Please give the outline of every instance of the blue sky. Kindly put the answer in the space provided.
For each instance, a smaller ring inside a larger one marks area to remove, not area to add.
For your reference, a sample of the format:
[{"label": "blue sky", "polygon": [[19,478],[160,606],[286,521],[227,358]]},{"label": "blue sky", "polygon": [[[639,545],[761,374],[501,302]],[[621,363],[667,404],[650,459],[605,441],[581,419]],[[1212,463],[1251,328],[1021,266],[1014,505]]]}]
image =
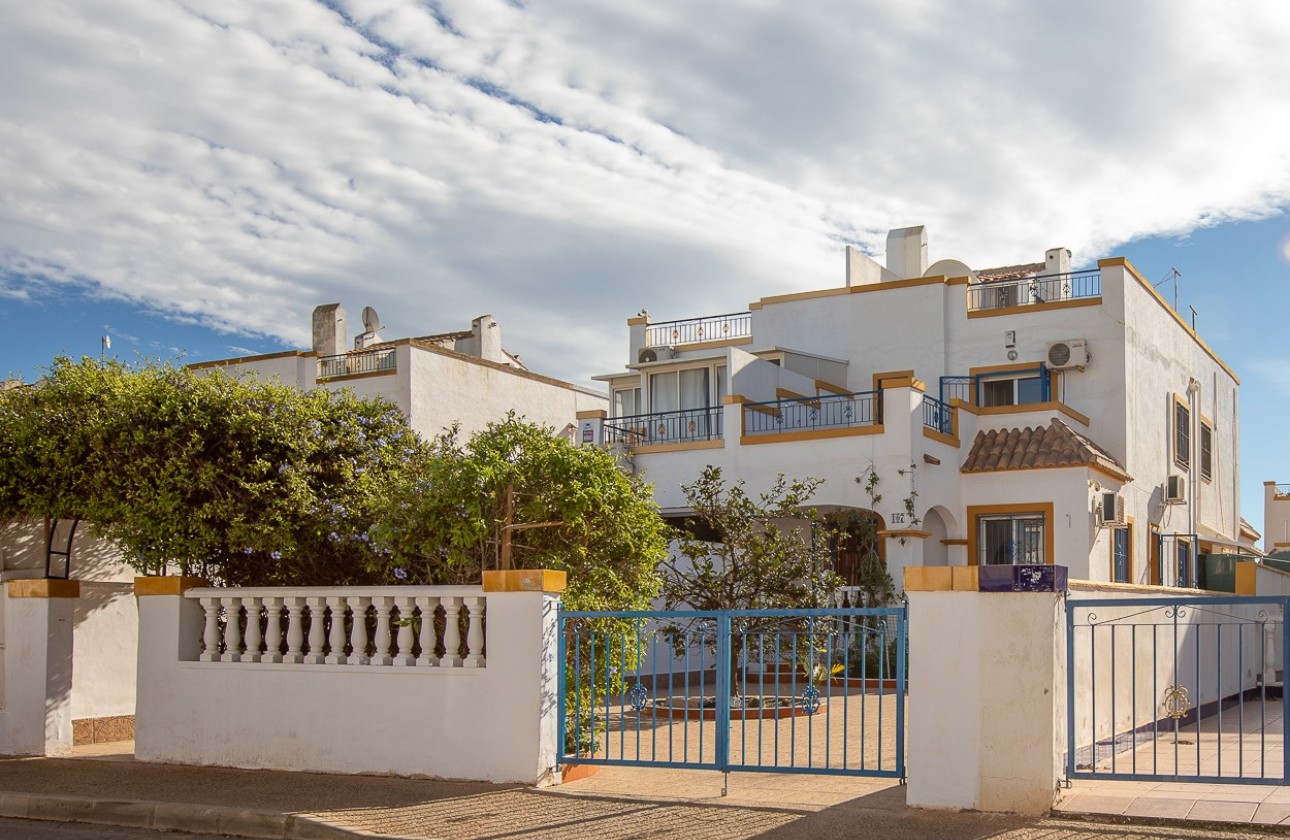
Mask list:
[{"label": "blue sky", "polygon": [[1105,3],[1011,0],[985,6],[950,0],[826,0],[810,4],[723,0],[610,3],[594,0],[171,0],[137,5],[101,0],[13,4],[0,31],[0,370],[31,376],[57,352],[96,354],[106,332],[116,353],[197,361],[304,346],[310,309],[323,301],[377,307],[392,336],[455,330],[488,311],[501,321],[507,346],[538,370],[577,381],[622,364],[625,319],[645,306],[660,320],[736,310],[763,295],[839,285],[847,243],[880,257],[888,228],[926,224],[933,259],[952,257],[978,267],[1034,261],[1057,244],[1071,248],[1078,264],[1122,253],[1152,279],[1180,270],[1180,309],[1196,306],[1198,330],[1242,377],[1243,511],[1257,525],[1261,480],[1290,478],[1276,419],[1290,393],[1290,361],[1277,340],[1287,303],[1286,211],[1290,196],[1290,3],[1175,0]]}]

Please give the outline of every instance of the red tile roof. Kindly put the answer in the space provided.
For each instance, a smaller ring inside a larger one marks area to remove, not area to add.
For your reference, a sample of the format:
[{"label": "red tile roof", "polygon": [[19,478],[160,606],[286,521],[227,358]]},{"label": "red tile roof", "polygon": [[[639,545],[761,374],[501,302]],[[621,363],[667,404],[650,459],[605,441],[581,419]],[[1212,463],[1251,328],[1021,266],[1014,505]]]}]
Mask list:
[{"label": "red tile roof", "polygon": [[1054,418],[1048,426],[1020,429],[995,429],[978,432],[968,455],[961,469],[962,473],[977,473],[1076,466],[1095,467],[1128,481],[1132,478],[1111,454],[1088,438],[1072,429],[1059,419]]}]

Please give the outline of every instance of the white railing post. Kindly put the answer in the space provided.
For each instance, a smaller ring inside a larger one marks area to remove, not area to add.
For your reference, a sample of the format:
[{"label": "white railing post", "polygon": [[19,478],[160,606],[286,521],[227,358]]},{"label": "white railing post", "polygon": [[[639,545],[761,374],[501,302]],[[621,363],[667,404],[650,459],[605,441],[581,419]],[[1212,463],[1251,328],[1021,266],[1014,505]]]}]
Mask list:
[{"label": "white railing post", "polygon": [[347,599],[353,613],[351,636],[351,653],[348,658],[348,664],[355,665],[366,665],[369,661],[366,651],[368,644],[366,621],[367,608],[371,599],[360,596],[352,596]]},{"label": "white railing post", "polygon": [[302,617],[305,599],[298,597],[289,597],[285,598],[288,614],[287,641],[288,649],[283,661],[288,663],[297,664],[303,662],[302,645],[304,640],[303,636]]},{"label": "white railing post", "polygon": [[203,651],[200,656],[200,661],[209,662],[219,660],[219,648],[220,636],[218,624],[219,599],[203,597],[200,601],[205,615],[205,621],[203,639]]},{"label": "white railing post", "polygon": [[404,666],[414,665],[416,660],[413,654],[413,646],[414,636],[413,627],[415,598],[403,596],[394,598],[398,612],[398,635],[397,639],[398,651],[393,664]]},{"label": "white railing post", "polygon": [[371,664],[378,665],[391,665],[393,660],[390,654],[391,641],[390,622],[390,615],[393,602],[393,598],[379,596],[372,599],[376,612],[376,623],[374,645],[374,654],[371,660]]},{"label": "white railing post", "polygon": [[283,662],[281,649],[282,639],[282,617],[283,599],[279,597],[268,597],[264,599],[267,617],[266,624],[265,652],[262,657],[262,661],[274,663]]},{"label": "white railing post", "polygon": [[439,603],[439,598],[418,596],[415,602],[420,609],[421,621],[419,636],[420,655],[417,661],[418,666],[427,667],[433,667],[439,665],[439,659],[435,652],[437,641],[436,631],[434,626],[437,607]]},{"label": "white railing post", "polygon": [[242,599],[246,609],[245,650],[242,656],[242,661],[257,662],[261,661],[260,649],[262,641],[260,622],[260,615],[262,599],[257,597],[251,597]]},{"label": "white railing post", "polygon": [[484,649],[484,640],[483,617],[485,599],[481,597],[468,597],[464,599],[468,614],[467,655],[464,663],[466,667],[481,667],[485,666]]},{"label": "white railing post", "polygon": [[230,662],[236,662],[241,660],[240,649],[241,636],[240,621],[240,599],[233,597],[225,597],[220,599],[225,611],[224,651],[219,661]]},{"label": "white railing post", "polygon": [[310,622],[308,637],[309,652],[304,661],[310,664],[323,664],[325,660],[324,653],[325,638],[324,634],[325,612],[325,598],[318,596],[311,596],[306,599],[309,608]]},{"label": "white railing post", "polygon": [[445,667],[460,667],[463,662],[460,652],[460,644],[459,615],[462,604],[462,597],[447,596],[441,599],[445,614],[445,627],[443,640],[444,652],[439,664]]},{"label": "white railing post", "polygon": [[346,664],[347,658],[344,652],[345,642],[344,628],[346,611],[346,598],[333,596],[325,599],[331,614],[331,623],[328,643],[330,650],[325,659],[325,664],[334,665],[341,665]]}]

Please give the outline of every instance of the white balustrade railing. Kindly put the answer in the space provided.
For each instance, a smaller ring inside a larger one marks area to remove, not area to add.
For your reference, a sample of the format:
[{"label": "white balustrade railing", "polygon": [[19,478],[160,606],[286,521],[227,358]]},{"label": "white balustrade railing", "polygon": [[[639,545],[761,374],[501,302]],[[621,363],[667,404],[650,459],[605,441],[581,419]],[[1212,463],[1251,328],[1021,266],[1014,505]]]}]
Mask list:
[{"label": "white balustrade railing", "polygon": [[481,668],[485,666],[485,597],[481,587],[402,587],[193,588],[184,595],[201,603],[205,617],[201,662],[227,662],[453,668]]}]

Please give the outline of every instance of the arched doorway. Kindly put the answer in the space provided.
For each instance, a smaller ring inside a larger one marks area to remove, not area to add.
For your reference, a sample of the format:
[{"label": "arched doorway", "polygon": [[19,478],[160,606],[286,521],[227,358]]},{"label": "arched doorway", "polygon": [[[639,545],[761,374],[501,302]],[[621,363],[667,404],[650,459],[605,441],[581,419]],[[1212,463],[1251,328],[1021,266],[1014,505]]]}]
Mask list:
[{"label": "arched doorway", "polygon": [[944,566],[949,564],[948,548],[944,541],[947,537],[948,531],[946,523],[938,508],[933,508],[928,510],[924,516],[922,527],[931,535],[923,541],[923,566]]},{"label": "arched doorway", "polygon": [[886,541],[877,535],[885,527],[885,522],[879,513],[863,509],[841,509],[829,514],[828,521],[834,529],[830,539],[830,549],[834,572],[840,577],[842,587],[838,601],[840,606],[865,606],[870,599],[869,594],[878,587],[875,578],[886,573]]}]

